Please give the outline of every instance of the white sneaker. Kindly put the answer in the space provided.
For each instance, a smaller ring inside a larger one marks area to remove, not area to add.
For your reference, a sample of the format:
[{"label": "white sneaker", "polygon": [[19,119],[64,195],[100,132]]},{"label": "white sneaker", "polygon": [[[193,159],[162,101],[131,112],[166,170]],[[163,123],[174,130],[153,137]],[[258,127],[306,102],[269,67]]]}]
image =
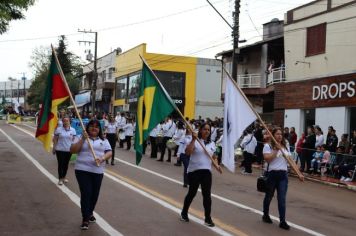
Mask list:
[{"label": "white sneaker", "polygon": [[59,180],[58,185],[63,185],[63,181],[61,180]]},{"label": "white sneaker", "polygon": [[340,178],[340,181],[345,181],[346,178],[343,176]]},{"label": "white sneaker", "polygon": [[353,180],[350,178],[345,178],[344,181],[347,182],[351,182]]},{"label": "white sneaker", "polygon": [[69,180],[65,178],[66,179],[63,179],[64,184],[65,183],[68,183],[69,181]]}]

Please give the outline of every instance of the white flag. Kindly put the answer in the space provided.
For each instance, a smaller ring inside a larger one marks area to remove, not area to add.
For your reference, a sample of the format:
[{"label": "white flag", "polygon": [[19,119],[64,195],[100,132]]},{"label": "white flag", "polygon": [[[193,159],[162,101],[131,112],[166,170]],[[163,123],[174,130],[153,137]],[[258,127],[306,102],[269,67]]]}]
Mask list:
[{"label": "white flag", "polygon": [[222,147],[223,149],[222,162],[226,168],[232,172],[235,172],[234,146],[242,134],[245,129],[253,122],[257,119],[256,115],[244,98],[240,91],[236,88],[231,79],[227,78],[226,83],[224,103],[224,117],[223,138]]}]

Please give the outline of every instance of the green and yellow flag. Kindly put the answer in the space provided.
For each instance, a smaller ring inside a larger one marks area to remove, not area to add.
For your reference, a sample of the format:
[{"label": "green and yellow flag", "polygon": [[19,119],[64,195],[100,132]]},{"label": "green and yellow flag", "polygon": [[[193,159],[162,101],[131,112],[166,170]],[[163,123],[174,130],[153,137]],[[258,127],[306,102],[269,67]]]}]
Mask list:
[{"label": "green and yellow flag", "polygon": [[44,92],[44,98],[41,109],[39,113],[37,130],[36,131],[36,138],[40,140],[43,144],[44,148],[49,152],[51,147],[52,142],[52,138],[54,131],[57,126],[58,120],[57,113],[59,105],[63,102],[69,97],[69,93],[64,83],[64,79],[61,75],[59,71],[60,66],[55,59],[54,51],[52,53],[52,57],[48,75],[46,83],[46,88]]},{"label": "green and yellow flag", "polygon": [[138,165],[141,161],[143,149],[143,143],[148,137],[150,132],[154,128],[169,115],[176,109],[172,100],[156,79],[155,76],[148,66],[143,61],[143,67],[141,75],[141,79],[139,88],[138,103],[136,121],[135,142],[134,146],[136,151],[136,164]]}]

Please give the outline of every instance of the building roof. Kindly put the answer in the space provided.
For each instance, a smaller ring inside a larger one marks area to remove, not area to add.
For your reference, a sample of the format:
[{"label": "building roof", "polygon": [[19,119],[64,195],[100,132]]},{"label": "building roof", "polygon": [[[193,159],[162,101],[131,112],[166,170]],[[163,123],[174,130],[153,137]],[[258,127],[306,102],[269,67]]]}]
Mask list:
[{"label": "building roof", "polygon": [[[279,35],[279,36],[272,37],[264,40],[258,41],[252,44],[240,47],[238,48],[241,49],[246,49],[254,47],[259,46],[266,43],[279,39],[280,39],[284,37],[283,35]],[[214,57],[225,56],[231,54],[232,54],[232,49],[224,51],[223,51],[215,55],[217,56]]]}]

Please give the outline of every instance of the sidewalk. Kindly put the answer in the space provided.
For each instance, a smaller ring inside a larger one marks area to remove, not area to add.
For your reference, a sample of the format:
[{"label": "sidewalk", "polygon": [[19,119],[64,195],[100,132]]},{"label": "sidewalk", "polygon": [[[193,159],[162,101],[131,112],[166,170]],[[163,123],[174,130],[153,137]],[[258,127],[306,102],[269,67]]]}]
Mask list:
[{"label": "sidewalk", "polygon": [[[307,173],[303,173],[305,177],[305,179],[311,181],[320,183],[336,187],[345,188],[356,192],[356,183],[355,181],[351,182],[346,182],[338,180],[340,179],[332,178],[327,176],[323,176],[311,175]],[[261,170],[261,165],[253,164],[253,168]],[[291,173],[290,175],[294,177],[298,177],[295,174]]]}]

